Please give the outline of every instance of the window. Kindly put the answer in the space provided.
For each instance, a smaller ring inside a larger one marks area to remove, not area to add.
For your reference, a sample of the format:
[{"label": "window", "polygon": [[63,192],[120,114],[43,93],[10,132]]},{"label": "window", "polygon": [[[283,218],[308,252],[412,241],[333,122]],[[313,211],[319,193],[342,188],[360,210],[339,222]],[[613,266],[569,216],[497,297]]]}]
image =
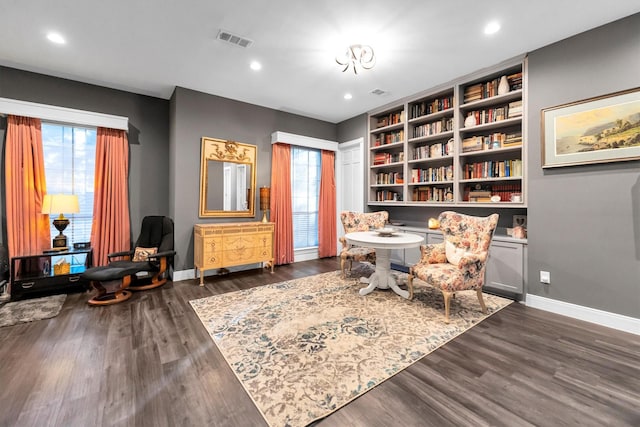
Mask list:
[{"label": "window", "polygon": [[[70,220],[70,224],[64,231],[70,245],[77,242],[89,242],[90,238],[93,212],[95,159],[96,147],[96,136],[97,132],[95,128],[87,128],[42,122],[42,135],[47,193],[51,194],[58,193],[78,195],[80,212],[75,214],[65,214]],[[58,230],[51,224],[51,234],[52,238],[58,234]]]},{"label": "window", "polygon": [[293,231],[294,249],[318,247],[318,215],[320,180],[321,164],[321,154],[320,150],[292,146],[291,167]]}]

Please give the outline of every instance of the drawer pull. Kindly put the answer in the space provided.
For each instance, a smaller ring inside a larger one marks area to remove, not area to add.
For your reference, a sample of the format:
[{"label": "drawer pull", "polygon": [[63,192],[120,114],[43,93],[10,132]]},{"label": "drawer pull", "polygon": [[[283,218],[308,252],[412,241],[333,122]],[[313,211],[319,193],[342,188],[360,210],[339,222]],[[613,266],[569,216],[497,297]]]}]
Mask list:
[{"label": "drawer pull", "polygon": [[70,276],[69,278],[69,282],[76,282],[80,280],[80,276]]},{"label": "drawer pull", "polygon": [[24,289],[28,289],[34,286],[35,284],[35,282],[25,282],[21,284],[21,287]]}]

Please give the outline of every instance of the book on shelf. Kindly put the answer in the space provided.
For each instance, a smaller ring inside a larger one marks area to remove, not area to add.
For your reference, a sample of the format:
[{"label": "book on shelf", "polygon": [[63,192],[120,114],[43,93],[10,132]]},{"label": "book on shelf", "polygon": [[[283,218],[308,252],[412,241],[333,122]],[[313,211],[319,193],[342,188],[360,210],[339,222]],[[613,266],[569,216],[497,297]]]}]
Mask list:
[{"label": "book on shelf", "polygon": [[514,73],[507,76],[507,79],[509,83],[510,88],[510,92],[511,91],[522,89],[522,71],[521,71]]},{"label": "book on shelf", "polygon": [[393,112],[386,115],[377,117],[376,123],[376,127],[379,128],[397,124],[404,122],[404,110]]},{"label": "book on shelf", "polygon": [[453,96],[443,96],[445,97],[434,98],[436,99],[422,101],[411,104],[410,108],[411,118],[417,118],[422,116],[431,114],[449,109],[453,107]]},{"label": "book on shelf", "polygon": [[479,136],[474,136],[472,137],[464,138],[462,142],[462,152],[470,152],[479,151],[483,150],[483,137]]},{"label": "book on shelf", "polygon": [[507,117],[510,118],[518,117],[522,116],[523,109],[522,104],[522,100],[517,100],[519,101],[514,101],[509,103],[507,108],[508,114],[507,112]]},{"label": "book on shelf", "polygon": [[[521,193],[522,189],[521,183],[495,183],[490,185],[477,185],[473,187],[467,186],[463,187],[462,201],[475,202],[491,202],[491,196],[500,196],[500,202],[509,202],[512,193]],[[481,190],[475,189],[477,187],[483,188]]]}]

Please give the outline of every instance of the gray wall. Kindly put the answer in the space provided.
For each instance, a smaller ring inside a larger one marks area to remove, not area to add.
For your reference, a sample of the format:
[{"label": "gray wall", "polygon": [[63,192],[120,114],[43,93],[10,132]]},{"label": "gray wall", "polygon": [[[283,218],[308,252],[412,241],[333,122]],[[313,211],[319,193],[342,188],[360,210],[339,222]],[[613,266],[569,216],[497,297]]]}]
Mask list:
[{"label": "gray wall", "polygon": [[[541,128],[540,111],[545,108],[640,86],[640,13],[533,52],[529,56],[528,89],[528,138],[529,149],[528,172],[529,205],[528,214],[528,285],[529,293],[571,303],[638,318],[640,314],[640,165],[638,161],[585,166],[575,166],[545,170],[541,168]],[[539,284],[539,270],[551,272],[551,285]]]},{"label": "gray wall", "polygon": [[366,136],[368,132],[367,118],[367,114],[363,114],[344,121],[337,124],[337,142],[347,142],[362,137],[365,139],[365,146],[367,146],[367,140]]},{"label": "gray wall", "polygon": [[[138,236],[142,219],[146,215],[167,215],[169,211],[169,201],[167,195],[169,184],[169,123],[167,119],[169,112],[169,102],[165,100],[49,76],[0,66],[0,97],[129,117],[130,162],[129,183],[132,237],[134,241]],[[6,213],[4,207],[4,172],[1,176],[2,205],[0,209],[2,213],[3,236],[6,236]],[[6,120],[1,120],[0,125],[0,144],[4,144]],[[4,171],[4,150],[2,149],[2,169]]]},{"label": "gray wall", "polygon": [[170,138],[171,152],[171,180],[173,187],[170,197],[171,213],[176,224],[176,249],[178,253],[175,264],[175,270],[193,269],[193,226],[197,223],[220,222],[234,222],[261,219],[262,213],[259,209],[257,191],[254,202],[257,208],[255,218],[199,218],[198,213],[199,193],[201,137],[205,136],[257,145],[257,187],[270,186],[271,172],[271,134],[275,131],[280,131],[336,141],[336,124],[317,120],[178,87],[171,98],[172,129]]}]

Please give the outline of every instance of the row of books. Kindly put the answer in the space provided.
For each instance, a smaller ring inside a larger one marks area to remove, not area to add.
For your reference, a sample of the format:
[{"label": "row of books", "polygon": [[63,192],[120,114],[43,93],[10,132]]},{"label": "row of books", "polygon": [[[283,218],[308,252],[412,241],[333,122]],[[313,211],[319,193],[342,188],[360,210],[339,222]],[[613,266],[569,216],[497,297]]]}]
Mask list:
[{"label": "row of books", "polygon": [[376,127],[379,128],[396,124],[404,122],[404,110],[390,113],[388,115],[382,116],[377,117]]},{"label": "row of books", "polygon": [[422,169],[411,169],[411,182],[414,183],[435,182],[448,181],[453,181],[453,165],[447,165],[449,166],[433,167]]},{"label": "row of books", "polygon": [[[500,80],[500,77],[488,81],[474,84],[464,87],[464,102],[466,103],[492,97],[498,95],[498,88]],[[517,90],[522,88],[522,72],[517,72],[507,76],[507,83],[508,81],[510,91]]]},{"label": "row of books", "polygon": [[445,156],[449,156],[453,154],[453,137],[445,143],[437,143],[430,145],[419,146],[411,148],[411,156],[413,160],[425,159],[430,158],[437,158]]},{"label": "row of books", "polygon": [[394,191],[386,190],[378,190],[380,191],[376,191],[375,198],[376,201],[402,201],[402,195],[399,193]]},{"label": "row of books", "polygon": [[379,152],[374,154],[373,163],[375,165],[389,164],[391,163],[402,162],[404,159],[404,152],[392,153]]},{"label": "row of books", "polygon": [[410,118],[415,118],[452,108],[454,104],[453,96],[438,98],[432,100],[419,102],[410,105]]},{"label": "row of books", "polygon": [[491,197],[496,195],[500,196],[500,202],[509,202],[512,193],[521,193],[521,183],[502,183],[500,184],[494,184],[490,186],[485,186],[483,190],[477,190],[469,186],[464,186],[462,201],[478,202],[491,202]]},{"label": "row of books", "polygon": [[444,132],[453,130],[453,118],[444,118],[437,121],[414,127],[413,132],[413,138],[425,136],[434,135]]},{"label": "row of books", "polygon": [[377,173],[375,176],[375,184],[404,184],[403,174],[398,172],[391,172],[389,173]]},{"label": "row of books", "polygon": [[404,142],[404,130],[400,130],[398,131],[385,133],[385,132],[375,135],[374,146],[379,146],[393,143],[398,142]]},{"label": "row of books", "polygon": [[475,119],[475,125],[480,125],[488,123],[491,123],[507,119],[508,118],[513,118],[522,115],[522,107],[514,107],[517,111],[509,113],[510,104],[498,107],[489,108],[480,110],[474,110],[469,112],[468,115],[473,115]]},{"label": "row of books", "polygon": [[412,201],[444,202],[453,202],[453,193],[451,187],[443,187],[421,186],[419,187],[414,187],[411,195]]},{"label": "row of books", "polygon": [[489,161],[472,163],[463,165],[463,179],[493,178],[506,177],[517,177],[522,176],[522,160],[519,159],[498,161],[494,160]]},{"label": "row of books", "polygon": [[497,132],[486,135],[466,137],[462,141],[462,152],[470,152],[488,150],[500,148],[504,148],[522,145],[522,136],[521,132],[515,132],[509,133]]}]

